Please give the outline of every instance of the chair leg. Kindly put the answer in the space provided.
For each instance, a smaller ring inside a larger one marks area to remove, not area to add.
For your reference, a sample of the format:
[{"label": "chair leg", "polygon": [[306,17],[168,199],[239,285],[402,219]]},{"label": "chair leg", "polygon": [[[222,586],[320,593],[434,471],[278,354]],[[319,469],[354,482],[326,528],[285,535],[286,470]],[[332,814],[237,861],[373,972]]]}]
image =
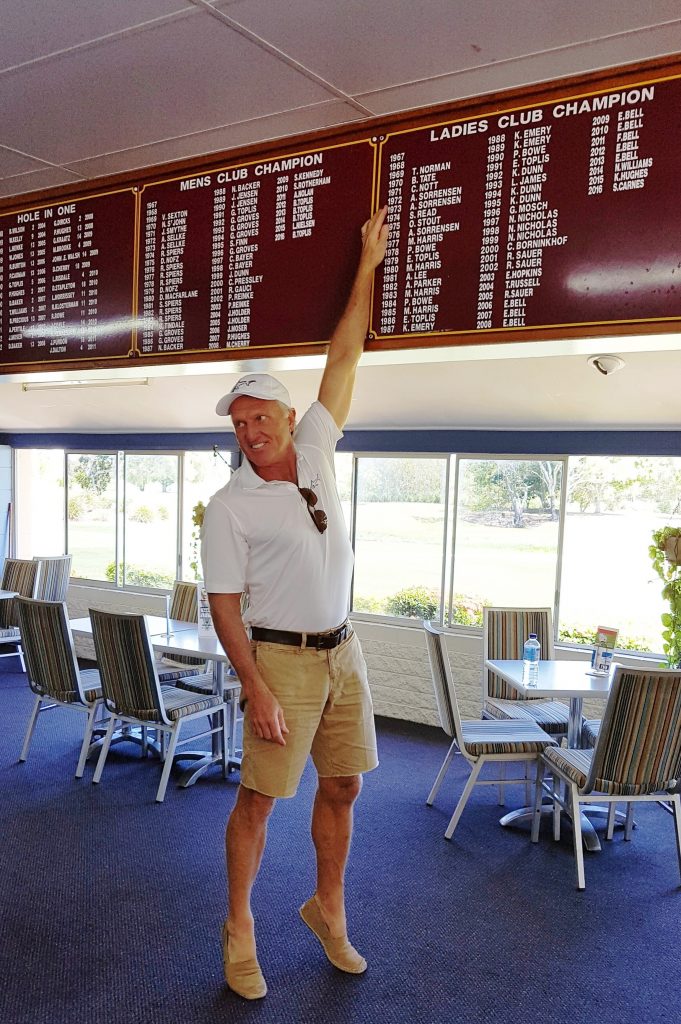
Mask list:
[{"label": "chair leg", "polygon": [[[615,801],[609,802],[608,809],[607,824],[606,839],[609,840],[613,839],[616,816],[617,809],[617,805]],[[632,806],[630,803],[627,808]]]},{"label": "chair leg", "polygon": [[570,783],[570,789],[571,799],[570,799],[572,819],[573,837],[574,850],[577,876],[577,887],[580,891],[585,889],[585,877],[581,817],[581,813],[577,787],[574,783]]},{"label": "chair leg", "polygon": [[98,704],[93,704],[88,713],[86,727],[75,776],[77,778],[82,778],[90,744],[91,742],[98,708]]},{"label": "chair leg", "polygon": [[17,653],[20,660],[22,672],[26,674],[26,669],[24,655],[23,650],[20,643],[17,646]]},{"label": "chair leg", "polygon": [[624,837],[625,841],[631,841],[634,824],[634,804],[630,800],[627,804],[627,809],[625,821]]},{"label": "chair leg", "polygon": [[554,841],[559,841],[561,834],[561,807],[558,798],[560,790],[560,780],[556,775],[552,775],[552,782],[553,808],[553,837]]},{"label": "chair leg", "polygon": [[42,697],[36,696],[33,708],[30,717],[24,741],[19,759],[19,762],[23,762],[27,759],[29,747],[31,742],[40,710],[42,701]]},{"label": "chair leg", "polygon": [[427,805],[431,806],[439,789],[456,750],[456,742],[452,741],[435,781],[426,801]]},{"label": "chair leg", "polygon": [[677,793],[672,795],[671,802],[674,820],[677,854],[679,865],[679,870],[681,874],[681,796]]},{"label": "chair leg", "polygon": [[530,762],[526,760],[524,769],[525,785],[525,803],[527,807],[531,806],[531,782],[529,772]]},{"label": "chair leg", "polygon": [[503,761],[500,766],[500,772],[501,780],[498,787],[498,806],[505,806],[505,786],[504,781],[506,778],[506,765]]},{"label": "chair leg", "polygon": [[531,832],[531,840],[534,844],[538,842],[541,817],[541,808],[543,788],[542,789],[543,773],[543,765],[541,759],[538,759],[536,768],[535,787],[535,796],[532,823]]},{"label": "chair leg", "polygon": [[103,741],[102,746],[93,777],[93,783],[99,783],[110,747],[113,734],[117,720],[113,714],[109,721]]},{"label": "chair leg", "polygon": [[171,769],[172,767],[174,754],[179,736],[181,725],[181,719],[174,723],[173,729],[170,733],[170,737],[166,754],[161,778],[156,796],[156,802],[163,802]]},{"label": "chair leg", "polygon": [[472,790],[476,783],[485,759],[481,757],[473,766],[469,777],[445,832],[445,839],[451,839]]},{"label": "chair leg", "polygon": [[220,712],[221,732],[221,762],[223,779],[227,779],[229,760],[228,762],[229,744],[229,726],[232,717],[230,708],[223,702]]}]

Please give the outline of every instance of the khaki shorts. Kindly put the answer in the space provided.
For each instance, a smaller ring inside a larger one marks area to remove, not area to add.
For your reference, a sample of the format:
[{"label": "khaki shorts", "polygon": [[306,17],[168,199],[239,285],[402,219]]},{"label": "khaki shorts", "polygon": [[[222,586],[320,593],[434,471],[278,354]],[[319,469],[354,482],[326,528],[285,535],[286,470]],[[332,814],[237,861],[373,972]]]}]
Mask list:
[{"label": "khaki shorts", "polygon": [[366,667],[358,639],[353,633],[335,649],[322,651],[260,641],[252,642],[252,648],[256,663],[265,683],[280,703],[289,733],[285,734],[286,746],[254,736],[247,703],[245,709],[241,785],[270,797],[291,797],[295,795],[309,753],[320,777],[341,777],[359,774],[375,768],[378,763],[372,703],[367,680]]}]

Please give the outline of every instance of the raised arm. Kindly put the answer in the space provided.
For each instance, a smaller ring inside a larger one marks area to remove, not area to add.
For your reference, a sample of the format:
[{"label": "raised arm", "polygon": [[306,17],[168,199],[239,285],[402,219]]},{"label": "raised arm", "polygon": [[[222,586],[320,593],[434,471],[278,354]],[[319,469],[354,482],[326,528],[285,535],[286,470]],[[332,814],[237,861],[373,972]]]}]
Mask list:
[{"label": "raised arm", "polygon": [[386,223],[387,207],[384,207],[362,226],[362,250],[358,267],[347,304],[330,340],[325,368],[320,387],[318,399],[332,415],[338,427],[342,429],[348,417],[354,384],[356,368],[362,353],[369,320],[371,288],[374,271],[384,258],[389,231]]}]

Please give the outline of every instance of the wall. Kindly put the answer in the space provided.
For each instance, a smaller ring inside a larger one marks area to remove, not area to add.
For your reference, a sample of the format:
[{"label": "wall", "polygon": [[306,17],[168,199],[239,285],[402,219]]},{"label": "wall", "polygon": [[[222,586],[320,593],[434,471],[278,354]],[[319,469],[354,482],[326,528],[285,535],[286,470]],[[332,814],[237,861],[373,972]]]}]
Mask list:
[{"label": "wall", "polygon": [[0,445],[0,565],[7,553],[7,514],[8,504],[12,498],[12,487],[11,460],[12,450],[8,445]]}]

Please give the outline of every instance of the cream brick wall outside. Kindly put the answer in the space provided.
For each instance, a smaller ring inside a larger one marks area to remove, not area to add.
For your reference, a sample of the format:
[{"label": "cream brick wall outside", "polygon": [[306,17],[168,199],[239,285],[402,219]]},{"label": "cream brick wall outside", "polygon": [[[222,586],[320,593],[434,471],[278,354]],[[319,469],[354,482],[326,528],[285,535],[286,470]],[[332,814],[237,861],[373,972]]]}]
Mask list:
[{"label": "cream brick wall outside", "polygon": [[[435,726],[440,725],[434,694],[424,635],[421,626],[393,625],[356,620],[354,626],[361,642],[367,664],[375,714]],[[447,644],[453,671],[462,719],[480,719],[482,699],[482,639],[480,635],[458,634],[448,633]],[[165,615],[165,598],[111,589],[70,585],[67,601],[70,618],[87,616],[90,608],[112,611],[142,612],[146,614]],[[91,640],[76,637],[76,652],[82,658],[94,658],[94,646]],[[584,713],[587,718],[601,718],[605,702],[592,700],[584,702]],[[557,656],[569,659],[580,657],[576,651],[557,651]],[[640,660],[619,658],[621,662],[641,666]]]}]

